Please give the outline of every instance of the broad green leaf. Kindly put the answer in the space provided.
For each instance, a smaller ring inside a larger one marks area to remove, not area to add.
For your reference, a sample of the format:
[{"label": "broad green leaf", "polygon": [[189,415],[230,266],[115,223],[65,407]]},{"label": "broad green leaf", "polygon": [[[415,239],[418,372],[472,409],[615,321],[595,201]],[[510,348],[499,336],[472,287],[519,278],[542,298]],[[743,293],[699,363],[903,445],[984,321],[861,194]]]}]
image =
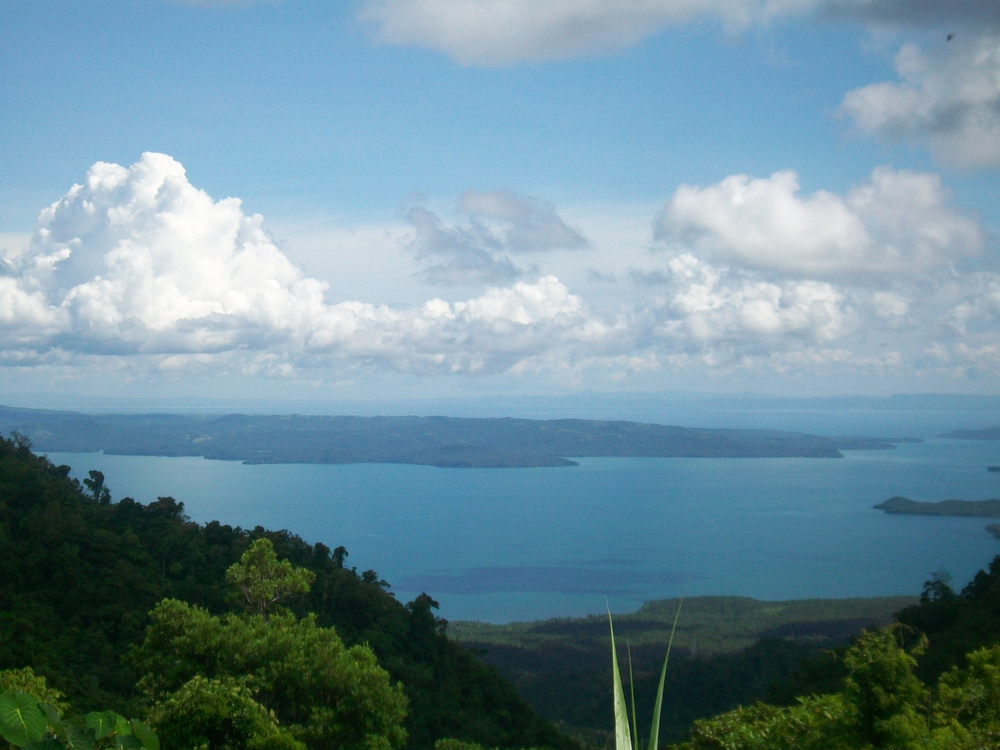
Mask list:
[{"label": "broad green leaf", "polygon": [[138,738],[142,743],[142,747],[146,750],[160,750],[160,744],[157,736],[149,726],[137,720],[133,719],[131,723],[134,736]]},{"label": "broad green leaf", "polygon": [[66,746],[72,750],[93,750],[94,746],[94,740],[93,735],[82,726],[76,724],[64,723],[65,736]]},{"label": "broad green leaf", "polygon": [[115,740],[115,747],[124,750],[141,750],[144,746],[141,740],[137,737],[131,734],[126,735],[116,735]]},{"label": "broad green leaf", "polygon": [[118,735],[132,735],[132,729],[129,720],[118,714],[115,724],[115,733]]},{"label": "broad green leaf", "polygon": [[46,716],[38,706],[38,700],[21,692],[5,692],[0,697],[0,734],[10,743],[18,747],[22,747],[30,742],[36,742],[44,736],[48,723]]},{"label": "broad green leaf", "polygon": [[38,705],[47,718],[49,726],[58,737],[64,736],[65,732],[60,714],[53,706],[46,702],[42,702]]},{"label": "broad green leaf", "polygon": [[632,746],[629,725],[628,711],[620,676],[611,615],[609,610],[609,625],[611,637],[613,676],[615,732],[616,750],[632,750]]},{"label": "broad green leaf", "polygon": [[658,750],[658,737],[666,671],[677,625],[684,599],[682,594],[673,623],[669,639],[665,658],[661,672],[654,708],[649,745],[648,746],[649,750]]},{"label": "broad green leaf", "polygon": [[112,711],[106,711],[104,712],[94,712],[86,714],[85,723],[86,728],[91,731],[95,739],[99,740],[113,733],[120,715]]}]

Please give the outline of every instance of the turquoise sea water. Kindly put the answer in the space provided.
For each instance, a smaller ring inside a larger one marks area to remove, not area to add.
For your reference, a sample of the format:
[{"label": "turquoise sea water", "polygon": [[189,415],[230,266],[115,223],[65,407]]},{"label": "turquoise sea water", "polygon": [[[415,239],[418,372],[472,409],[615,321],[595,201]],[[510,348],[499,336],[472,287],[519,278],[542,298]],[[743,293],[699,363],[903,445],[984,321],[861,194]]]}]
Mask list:
[{"label": "turquoise sea water", "polygon": [[728,594],[770,599],[917,594],[930,572],[945,568],[961,586],[1000,551],[1000,543],[984,530],[987,519],[887,516],[871,506],[896,494],[926,500],[1000,498],[1000,474],[985,472],[986,465],[1000,463],[1000,443],[936,439],[887,451],[849,452],[844,459],[582,459],[579,467],[530,469],[460,470],[404,465],[254,465],[189,458],[111,456],[100,454],[49,454],[53,462],[69,464],[80,479],[92,468],[103,471],[115,499],[128,495],[144,503],[166,494],[181,500],[193,521],[289,529],[309,541],[348,548],[348,565],[377,571],[404,602],[425,590],[440,602],[442,617],[500,622],[602,612],[607,598],[614,611],[634,610],[645,600],[680,595]]}]

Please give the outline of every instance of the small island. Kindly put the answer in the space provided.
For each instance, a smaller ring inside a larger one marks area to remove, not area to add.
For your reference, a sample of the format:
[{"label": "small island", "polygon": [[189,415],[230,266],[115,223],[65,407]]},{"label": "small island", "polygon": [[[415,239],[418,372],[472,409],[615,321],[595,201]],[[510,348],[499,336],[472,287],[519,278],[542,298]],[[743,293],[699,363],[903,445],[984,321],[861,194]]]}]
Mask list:
[{"label": "small island", "polygon": [[896,496],[874,506],[875,509],[880,509],[890,514],[996,518],[1000,518],[1000,499],[992,499],[973,501],[950,499],[938,502],[925,502],[917,501],[901,496]]}]

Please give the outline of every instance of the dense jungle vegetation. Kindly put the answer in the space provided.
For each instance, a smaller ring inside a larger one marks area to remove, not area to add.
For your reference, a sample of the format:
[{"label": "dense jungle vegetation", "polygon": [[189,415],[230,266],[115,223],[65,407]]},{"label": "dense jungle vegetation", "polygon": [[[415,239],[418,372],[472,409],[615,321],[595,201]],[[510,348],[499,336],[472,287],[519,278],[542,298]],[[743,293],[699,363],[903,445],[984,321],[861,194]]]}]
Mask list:
[{"label": "dense jungle vegetation", "polygon": [[893,626],[865,632],[848,646],[804,662],[786,688],[785,703],[756,703],[694,724],[687,740],[674,750],[851,750],[855,748],[885,748],[889,750],[984,750],[1000,747],[1000,557],[996,557],[988,569],[980,572],[958,593],[945,573],[935,574],[926,584],[919,603],[900,612]]},{"label": "dense jungle vegetation", "polygon": [[[769,602],[740,597],[698,597],[686,599],[673,643],[673,652],[666,678],[660,730],[663,741],[681,740],[695,719],[704,718],[756,700],[772,697],[772,686],[791,677],[803,659],[843,644],[864,629],[889,624],[896,612],[919,601],[915,597]],[[484,661],[497,667],[542,716],[557,722],[588,743],[601,746],[612,728],[613,714],[607,616],[592,616],[500,625],[471,622],[450,622],[447,633],[462,643],[480,652]],[[649,601],[635,613],[615,616],[615,631],[619,644],[629,646],[637,696],[654,695],[678,600]],[[640,701],[637,707],[640,726],[649,726],[652,707]]]}]

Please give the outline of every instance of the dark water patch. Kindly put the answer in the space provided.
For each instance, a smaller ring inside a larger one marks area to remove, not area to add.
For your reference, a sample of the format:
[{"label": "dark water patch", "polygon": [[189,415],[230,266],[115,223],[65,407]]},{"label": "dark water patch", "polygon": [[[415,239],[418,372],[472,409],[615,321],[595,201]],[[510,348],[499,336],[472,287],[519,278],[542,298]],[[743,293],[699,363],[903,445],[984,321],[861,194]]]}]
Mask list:
[{"label": "dark water patch", "polygon": [[620,595],[632,594],[652,586],[670,588],[689,580],[687,574],[669,574],[629,570],[531,566],[510,567],[479,567],[456,574],[430,574],[403,578],[396,587],[405,591],[425,591],[457,595],[508,592],[560,593],[565,594]]}]

